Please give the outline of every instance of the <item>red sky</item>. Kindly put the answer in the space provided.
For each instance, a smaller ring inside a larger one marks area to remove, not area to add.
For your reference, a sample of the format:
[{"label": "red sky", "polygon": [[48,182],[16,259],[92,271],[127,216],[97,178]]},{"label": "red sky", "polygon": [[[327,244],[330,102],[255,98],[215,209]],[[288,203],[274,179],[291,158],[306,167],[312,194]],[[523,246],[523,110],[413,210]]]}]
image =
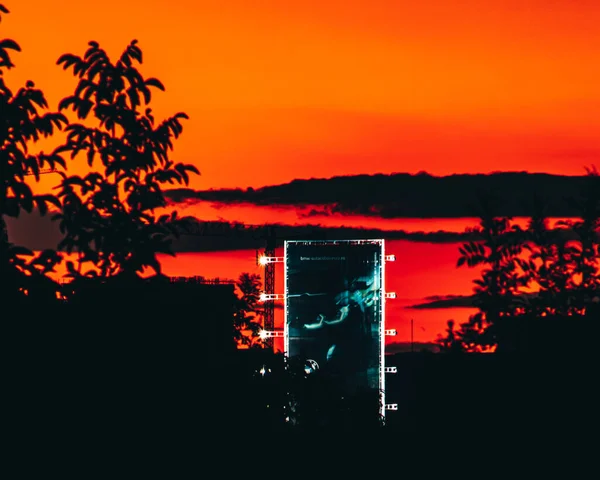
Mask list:
[{"label": "red sky", "polygon": [[162,79],[168,90],[155,96],[154,111],[159,117],[185,110],[191,117],[176,148],[174,159],[196,164],[203,174],[193,182],[193,188],[245,187],[284,182],[297,178],[324,177],[343,174],[429,171],[434,174],[522,170],[582,175],[584,165],[592,165],[600,148],[600,3],[590,0],[465,0],[461,1],[427,0],[306,0],[298,2],[230,0],[226,2],[205,0],[106,0],[99,2],[27,0],[1,0],[12,11],[0,24],[0,37],[15,38],[25,51],[14,58],[17,68],[7,76],[13,90],[28,78],[34,80],[54,106],[75,87],[74,78],[54,64],[62,52],[83,53],[89,40],[97,40],[115,58],[132,38],[139,39],[146,58],[141,72]]}]

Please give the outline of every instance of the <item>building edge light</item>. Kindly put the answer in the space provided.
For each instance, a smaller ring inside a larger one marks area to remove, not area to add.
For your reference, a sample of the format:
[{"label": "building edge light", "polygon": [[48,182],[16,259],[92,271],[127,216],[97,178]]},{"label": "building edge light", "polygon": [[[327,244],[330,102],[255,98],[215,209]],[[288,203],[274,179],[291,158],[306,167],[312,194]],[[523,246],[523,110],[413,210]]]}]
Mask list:
[{"label": "building edge light", "polygon": [[380,292],[381,300],[380,304],[381,312],[381,321],[379,333],[380,339],[380,377],[379,382],[381,394],[381,407],[380,414],[383,419],[386,411],[385,396],[385,339],[386,311],[385,274],[385,261],[386,257],[385,250],[385,240],[381,239],[381,249],[380,253],[381,257],[380,274]]},{"label": "building edge light", "polygon": [[284,343],[284,356],[287,358],[289,355],[289,343],[288,318],[288,271],[287,262],[288,264],[287,246],[289,241],[285,239],[284,243],[283,262],[284,270],[283,274],[284,280],[284,303],[283,319]]}]

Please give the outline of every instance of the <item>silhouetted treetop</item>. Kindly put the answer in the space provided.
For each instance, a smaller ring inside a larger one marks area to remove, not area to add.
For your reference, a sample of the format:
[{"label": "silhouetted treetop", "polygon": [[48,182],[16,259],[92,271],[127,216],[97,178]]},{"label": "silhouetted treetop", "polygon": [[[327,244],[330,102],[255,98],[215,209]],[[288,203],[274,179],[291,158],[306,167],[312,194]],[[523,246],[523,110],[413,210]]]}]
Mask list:
[{"label": "silhouetted treetop", "polygon": [[[137,40],[133,40],[122,54],[117,62],[113,65],[105,51],[94,41],[89,42],[89,48],[82,57],[71,54],[64,54],[56,62],[66,70],[72,68],[74,73],[80,80],[75,90],[74,95],[67,97],[60,102],[61,109],[71,106],[81,119],[86,118],[92,106],[101,110],[96,112],[99,118],[104,118],[108,121],[107,128],[111,130],[112,126],[110,114],[120,107],[125,107],[124,102],[129,102],[130,114],[135,108],[151,103],[151,92],[150,87],[165,91],[164,85],[156,78],[149,78],[145,79],[135,67],[135,62],[142,64],[142,52],[137,44]],[[185,114],[178,114],[186,118]],[[92,99],[94,95],[95,105]]]},{"label": "silhouetted treetop", "polygon": [[[2,68],[6,68],[9,69],[15,66],[14,65],[11,60],[8,50],[21,51],[21,49],[17,42],[11,39],[2,39],[0,42],[0,77],[2,74]],[[9,10],[2,4],[0,4],[0,23],[2,20],[2,14],[8,14]]]},{"label": "silhouetted treetop", "polygon": [[[66,142],[56,149],[55,153],[69,153],[72,159],[84,153],[88,165],[94,170],[84,176],[63,176],[59,194],[64,212],[55,217],[66,235],[60,246],[68,251],[80,251],[79,269],[69,264],[70,275],[75,276],[83,273],[108,277],[122,273],[141,274],[147,266],[160,273],[160,265],[156,257],[157,253],[171,253],[171,240],[182,227],[176,212],[156,218],[153,210],[167,206],[161,184],[188,184],[190,173],[200,174],[195,166],[172,161],[169,157],[174,142],[184,130],[181,121],[189,117],[184,113],[178,113],[160,122],[156,121],[149,106],[152,88],[165,89],[157,78],[144,78],[135,66],[143,61],[141,49],[135,40],[130,43],[114,64],[98,43],[92,41],[82,57],[72,54],[61,55],[57,63],[66,70],[71,69],[78,81],[73,94],[63,99],[59,105],[60,110],[71,109],[83,123],[75,123],[68,126]],[[89,262],[95,266],[86,272],[81,272],[81,264]]]},{"label": "silhouetted treetop", "polygon": [[261,285],[261,275],[245,272],[240,274],[236,282],[236,286],[241,295],[238,299],[234,315],[235,339],[239,344],[248,345],[253,345],[257,338],[260,327],[259,319],[263,314],[263,309],[260,303]]}]

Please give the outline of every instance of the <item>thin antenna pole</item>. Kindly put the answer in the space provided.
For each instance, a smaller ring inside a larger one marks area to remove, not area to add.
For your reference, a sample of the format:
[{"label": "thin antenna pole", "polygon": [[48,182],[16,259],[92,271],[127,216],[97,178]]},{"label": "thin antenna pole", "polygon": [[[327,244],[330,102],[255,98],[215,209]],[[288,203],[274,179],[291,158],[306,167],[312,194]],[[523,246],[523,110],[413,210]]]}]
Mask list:
[{"label": "thin antenna pole", "polygon": [[410,325],[411,323],[411,353],[414,353],[414,321],[411,317]]}]

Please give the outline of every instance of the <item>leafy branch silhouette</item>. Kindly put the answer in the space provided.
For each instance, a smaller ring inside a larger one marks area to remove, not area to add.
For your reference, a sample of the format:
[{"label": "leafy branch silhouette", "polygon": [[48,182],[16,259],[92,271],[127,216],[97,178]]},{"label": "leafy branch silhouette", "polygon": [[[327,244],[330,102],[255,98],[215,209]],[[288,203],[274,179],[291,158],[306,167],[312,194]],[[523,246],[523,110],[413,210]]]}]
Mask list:
[{"label": "leafy branch silhouette", "polygon": [[261,327],[260,317],[265,313],[260,303],[261,285],[261,275],[244,272],[239,275],[236,286],[241,295],[237,299],[233,320],[234,324],[234,338],[239,345],[257,346],[258,335]]},{"label": "leafy branch silhouette", "polygon": [[[11,58],[12,53],[21,51],[19,44],[11,39],[1,39],[0,44],[0,279],[4,289],[10,289],[18,296],[12,297],[8,293],[7,298],[19,299],[24,296],[45,292],[46,295],[56,295],[56,285],[45,275],[54,270],[55,265],[60,261],[60,256],[52,250],[43,251],[36,256],[30,250],[16,246],[9,242],[7,227],[5,217],[18,218],[22,210],[31,213],[36,207],[43,216],[48,212],[49,206],[61,207],[57,197],[50,195],[35,195],[26,180],[26,176],[33,176],[38,182],[41,168],[65,167],[65,162],[58,153],[47,154],[43,153],[33,154],[29,152],[29,144],[51,136],[68,123],[66,117],[60,113],[48,112],[48,104],[43,92],[35,87],[34,82],[29,81],[14,93],[7,85],[4,79],[4,71],[16,67]],[[0,3],[0,14],[9,14],[8,9]]]},{"label": "leafy branch silhouette", "polygon": [[59,247],[69,252],[78,252],[77,262],[66,262],[70,278],[90,277],[141,276],[148,267],[161,275],[157,253],[173,254],[170,241],[185,227],[186,219],[178,218],[177,213],[156,217],[154,211],[167,205],[162,189],[163,184],[189,184],[189,174],[200,174],[195,166],[172,161],[169,157],[174,142],[183,132],[182,121],[189,118],[185,113],[178,113],[158,123],[149,107],[153,89],[166,90],[157,78],[144,78],[135,65],[142,63],[142,51],[134,39],[114,64],[97,42],[92,41],[82,57],[72,54],[63,54],[56,63],[66,70],[71,70],[78,82],[73,94],[63,99],[58,106],[60,110],[72,110],[83,123],[73,123],[66,128],[67,140],[53,154],[69,154],[72,159],[84,153],[91,172],[84,176],[63,174],[58,193],[63,211],[55,216],[65,237]]}]

